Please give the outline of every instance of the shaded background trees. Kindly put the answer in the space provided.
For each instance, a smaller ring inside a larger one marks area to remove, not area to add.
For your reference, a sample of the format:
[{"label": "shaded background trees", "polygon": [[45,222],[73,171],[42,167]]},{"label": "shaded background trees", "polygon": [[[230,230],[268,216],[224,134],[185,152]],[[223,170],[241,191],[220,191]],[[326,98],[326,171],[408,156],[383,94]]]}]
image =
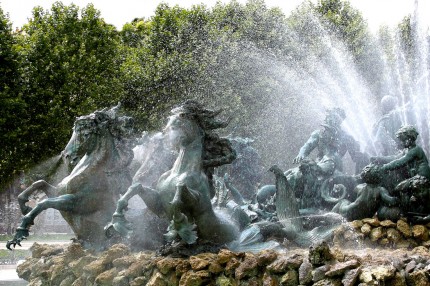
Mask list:
[{"label": "shaded background trees", "polygon": [[344,0],[322,0],[314,4],[305,2],[287,17],[277,8],[267,8],[263,0],[252,0],[243,5],[235,1],[209,8],[201,4],[188,9],[160,4],[150,19],[134,18],[119,31],[104,21],[96,7],[90,5],[81,9],[74,5],[67,6],[57,1],[48,12],[36,6],[30,21],[18,32],[12,31],[7,16],[0,9],[0,63],[1,127],[0,180],[3,185],[14,175],[60,152],[69,138],[75,117],[121,102],[126,112],[136,118],[137,131],[159,129],[165,122],[165,117],[172,106],[188,98],[196,99],[214,108],[218,106],[225,108],[224,115],[233,119],[225,134],[253,137],[266,166],[276,162],[286,169],[301,145],[313,129],[317,128],[324,115],[324,107],[335,105],[356,107],[358,95],[365,99],[360,104],[367,113],[367,121],[355,127],[357,112],[346,113],[352,119],[347,128],[359,135],[365,134],[377,116],[379,99],[385,94],[396,92],[401,86],[392,85],[396,55],[393,49],[398,41],[412,63],[414,56],[411,20],[407,18],[400,24],[401,38],[396,32],[382,29],[378,35],[372,35],[361,13]]}]

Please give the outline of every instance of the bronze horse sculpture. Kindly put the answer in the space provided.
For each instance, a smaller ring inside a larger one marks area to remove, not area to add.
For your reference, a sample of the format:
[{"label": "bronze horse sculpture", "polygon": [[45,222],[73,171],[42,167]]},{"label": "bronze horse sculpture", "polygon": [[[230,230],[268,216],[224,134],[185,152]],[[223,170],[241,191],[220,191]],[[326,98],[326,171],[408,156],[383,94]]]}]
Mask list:
[{"label": "bronze horse sculpture", "polygon": [[163,174],[159,179],[155,189],[145,186],[140,183],[133,184],[118,202],[117,208],[112,218],[112,222],[106,226],[107,235],[117,232],[125,236],[131,234],[132,230],[130,225],[124,217],[124,212],[128,204],[128,200],[135,195],[139,195],[150,210],[159,216],[164,217],[170,221],[168,231],[164,236],[168,242],[176,241],[185,245],[194,244],[198,238],[216,243],[223,243],[234,240],[238,234],[238,230],[230,223],[217,216],[211,205],[211,199],[214,195],[214,189],[211,181],[212,169],[217,166],[229,163],[235,159],[235,154],[227,139],[220,138],[210,130],[227,126],[225,122],[216,121],[215,117],[220,112],[205,109],[198,103],[194,101],[188,101],[173,110],[164,132],[173,146],[178,150],[178,155],[171,169]]},{"label": "bronze horse sculpture", "polygon": [[[18,199],[22,214],[24,215],[13,239],[7,242],[8,250],[17,245],[29,235],[29,227],[34,224],[34,220],[44,209],[53,208],[59,210],[64,218],[71,227],[78,240],[82,242],[85,247],[95,249],[101,249],[107,245],[103,227],[110,219],[112,213],[115,209],[116,203],[121,193],[124,193],[131,183],[131,178],[128,167],[133,157],[133,153],[127,138],[133,130],[133,118],[117,115],[119,105],[109,110],[105,109],[77,118],[74,125],[72,137],[62,153],[72,164],[76,164],[70,174],[66,177],[56,186],[51,185],[43,180],[36,181],[19,195]],[[30,195],[37,191],[43,191],[48,198],[36,204],[35,208],[25,205],[29,200]]]}]

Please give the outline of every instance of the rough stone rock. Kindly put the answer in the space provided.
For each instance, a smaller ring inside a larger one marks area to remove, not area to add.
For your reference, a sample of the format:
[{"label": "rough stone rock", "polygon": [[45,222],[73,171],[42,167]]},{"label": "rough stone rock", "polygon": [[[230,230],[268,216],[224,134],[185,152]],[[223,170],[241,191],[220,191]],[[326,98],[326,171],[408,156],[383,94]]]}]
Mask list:
[{"label": "rough stone rock", "polygon": [[130,250],[129,247],[123,244],[116,244],[111,246],[108,250],[104,252],[100,258],[103,262],[105,265],[113,262],[115,259],[120,258],[126,256],[130,254]]},{"label": "rough stone rock", "polygon": [[305,285],[311,283],[312,281],[312,271],[313,267],[311,263],[306,259],[304,259],[298,270],[299,278],[299,282],[301,285]]},{"label": "rough stone rock", "polygon": [[389,228],[396,227],[396,223],[392,222],[394,221],[388,220],[384,220],[380,222],[380,225],[384,227]]},{"label": "rough stone rock", "polygon": [[233,258],[229,261],[228,261],[225,267],[225,270],[226,274],[230,274],[229,275],[234,273],[236,268],[241,264],[240,260],[236,258]]},{"label": "rough stone rock", "polygon": [[416,225],[412,226],[412,233],[413,237],[422,241],[427,241],[429,238],[429,232],[427,228],[423,225]]},{"label": "rough stone rock", "polygon": [[344,286],[354,286],[360,274],[361,269],[360,267],[358,268],[352,269],[346,270],[346,271],[341,281],[343,285]]},{"label": "rough stone rock", "polygon": [[402,237],[401,233],[396,229],[392,228],[388,228],[386,234],[387,232],[387,239],[392,242],[397,243]]},{"label": "rough stone rock", "polygon": [[87,283],[86,277],[85,279],[82,275],[81,277],[77,277],[79,278],[77,279],[73,282],[72,286],[87,286],[87,284],[92,285],[88,283],[90,282]]},{"label": "rough stone rock", "polygon": [[386,283],[390,283],[390,286],[407,286],[405,276],[401,274],[398,272],[396,272],[394,277]]},{"label": "rough stone rock", "polygon": [[131,281],[129,285],[132,286],[146,286],[148,281],[148,277],[140,276],[138,277],[137,277]]},{"label": "rough stone rock", "polygon": [[73,273],[76,277],[80,277],[81,276],[83,272],[83,268],[97,259],[96,257],[89,255],[90,256],[86,256],[82,257],[75,261],[70,262],[69,264],[70,270],[71,268]]},{"label": "rough stone rock", "polygon": [[246,253],[244,259],[240,264],[235,270],[235,277],[240,280],[246,277],[252,277],[258,274],[258,262],[256,256],[250,253]]},{"label": "rough stone rock", "polygon": [[375,242],[382,238],[384,236],[384,232],[382,227],[376,227],[372,229],[369,235],[371,241]]},{"label": "rough stone rock", "polygon": [[188,260],[182,260],[177,264],[176,269],[176,275],[179,276],[183,275],[185,273],[191,269],[191,268],[190,264]]},{"label": "rough stone rock", "polygon": [[61,246],[42,244],[40,244],[36,242],[30,247],[30,251],[32,252],[32,256],[33,258],[37,258],[46,257],[58,254],[64,251],[62,247]]},{"label": "rough stone rock", "polygon": [[202,253],[195,256],[191,256],[189,260],[190,264],[192,269],[196,271],[206,269],[211,263],[211,262],[215,260],[216,256],[216,254],[210,253]]},{"label": "rough stone rock", "polygon": [[272,249],[268,249],[270,250],[264,250],[258,253],[257,256],[257,262],[259,266],[266,266],[276,260],[276,259],[278,255],[276,251]]},{"label": "rough stone rock", "polygon": [[182,260],[183,259],[177,258],[166,257],[157,262],[156,265],[158,269],[162,274],[166,274],[170,272],[171,271],[176,271],[176,268],[178,265]]},{"label": "rough stone rock", "polygon": [[67,246],[64,252],[64,256],[66,260],[66,261],[70,262],[78,259],[88,254],[86,252],[80,243],[71,243],[71,244]]},{"label": "rough stone rock", "polygon": [[114,267],[118,269],[120,271],[128,268],[132,263],[136,262],[137,258],[133,255],[129,255],[127,256],[121,257],[116,259],[112,261],[113,267]]},{"label": "rough stone rock", "polygon": [[362,232],[365,236],[369,235],[372,229],[372,228],[369,224],[365,223],[367,224],[362,224],[364,225],[360,228],[361,234]]},{"label": "rough stone rock", "polygon": [[168,286],[166,279],[160,272],[156,271],[149,280],[146,285],[147,286]]},{"label": "rough stone rock", "polygon": [[372,275],[375,279],[376,280],[380,282],[384,282],[394,277],[396,270],[394,266],[392,265],[380,265],[382,266],[377,266],[372,268],[371,271]]},{"label": "rough stone rock", "polygon": [[261,284],[261,283],[257,277],[252,277],[246,280],[242,280],[240,281],[239,282],[238,286],[260,286]]},{"label": "rough stone rock", "polygon": [[76,278],[72,271],[69,267],[64,265],[64,261],[63,259],[62,263],[54,264],[50,269],[51,274],[50,275],[50,281],[51,285],[58,285],[69,276],[72,276]]},{"label": "rough stone rock", "polygon": [[417,263],[416,262],[415,260],[411,260],[406,266],[405,268],[405,272],[408,273],[412,272],[415,268]]},{"label": "rough stone rock", "polygon": [[106,265],[103,260],[104,259],[98,259],[96,260],[83,267],[83,272],[86,277],[88,277],[89,280],[94,281],[97,276],[106,270]]},{"label": "rough stone rock", "polygon": [[298,274],[296,270],[288,270],[280,279],[280,285],[291,286],[295,286],[299,284]]},{"label": "rough stone rock", "polygon": [[265,272],[262,279],[263,283],[263,286],[279,286],[279,281],[278,277],[269,273]]},{"label": "rough stone rock", "polygon": [[418,270],[420,271],[415,271],[409,274],[407,278],[406,278],[408,285],[415,286],[426,286],[430,285],[430,281],[427,276],[424,270]]},{"label": "rough stone rock", "polygon": [[192,270],[187,272],[180,278],[179,283],[180,286],[194,286],[207,285],[207,282],[210,281],[211,276],[209,272],[204,270],[196,271],[192,271]]},{"label": "rough stone rock", "polygon": [[217,259],[220,264],[224,264],[228,262],[233,258],[236,258],[237,256],[237,254],[229,250],[225,249],[221,249],[218,254],[217,257]]},{"label": "rough stone rock", "polygon": [[325,274],[330,268],[330,266],[328,265],[324,265],[319,267],[318,267],[313,270],[312,273],[312,281],[315,282],[319,281],[325,278],[326,278]]},{"label": "rough stone rock", "polygon": [[128,286],[129,284],[129,279],[127,277],[123,276],[117,276],[113,279],[112,284],[112,286]]},{"label": "rough stone rock", "polygon": [[374,227],[378,227],[380,225],[380,221],[376,218],[366,218],[362,220],[364,224],[368,224]]},{"label": "rough stone rock", "polygon": [[208,271],[211,273],[216,274],[220,273],[224,271],[224,267],[220,266],[222,265],[218,263],[219,262],[215,260],[213,261],[212,261],[208,268]]},{"label": "rough stone rock", "polygon": [[316,266],[318,265],[322,265],[329,261],[330,261],[334,258],[327,243],[327,242],[324,241],[310,246],[309,250],[309,254],[308,258],[310,263]]},{"label": "rough stone rock", "polygon": [[282,273],[288,270],[292,269],[296,270],[299,268],[303,261],[303,256],[298,254],[294,254],[293,256],[287,257],[281,256],[283,257],[278,257],[275,261],[268,265],[266,269],[271,272],[274,273]]},{"label": "rough stone rock", "polygon": [[67,286],[71,286],[76,279],[77,278],[73,275],[70,275],[66,277],[59,283],[55,284],[54,285],[51,281],[51,285]]},{"label": "rough stone rock", "polygon": [[415,247],[412,251],[414,253],[420,255],[426,255],[430,254],[429,250],[426,247],[422,246],[417,246],[419,247]]},{"label": "rough stone rock", "polygon": [[352,260],[344,262],[340,263],[337,263],[330,267],[329,271],[328,271],[324,274],[328,277],[331,277],[343,275],[346,271],[346,270],[355,268],[359,266],[360,265],[358,261],[356,260]]},{"label": "rough stone rock", "polygon": [[119,271],[115,268],[112,268],[98,275],[95,279],[95,284],[99,286],[111,286],[112,284],[113,279],[117,276],[118,272]]},{"label": "rough stone rock", "polygon": [[355,220],[353,221],[348,224],[352,225],[350,226],[356,229],[361,229],[361,227],[362,227],[364,223],[363,224],[362,220]]},{"label": "rough stone rock", "polygon": [[22,263],[18,265],[17,266],[17,271],[18,277],[27,281],[31,280],[30,279],[31,274],[32,270],[32,266],[40,259],[34,258],[29,258]]},{"label": "rough stone rock", "polygon": [[342,286],[342,284],[340,280],[338,279],[323,279],[313,284],[313,286]]},{"label": "rough stone rock", "polygon": [[372,285],[375,284],[371,282],[377,282],[373,280],[371,269],[367,268],[363,268],[359,276],[359,281],[363,283],[366,283],[366,285]]},{"label": "rough stone rock", "polygon": [[217,277],[216,281],[216,285],[221,286],[235,286],[237,285],[234,279],[233,278],[229,278],[223,275],[220,275],[222,276]]},{"label": "rough stone rock", "polygon": [[397,223],[397,230],[399,230],[401,234],[402,233],[404,237],[408,238],[412,236],[412,232],[410,227],[408,223],[402,220],[398,220]]}]

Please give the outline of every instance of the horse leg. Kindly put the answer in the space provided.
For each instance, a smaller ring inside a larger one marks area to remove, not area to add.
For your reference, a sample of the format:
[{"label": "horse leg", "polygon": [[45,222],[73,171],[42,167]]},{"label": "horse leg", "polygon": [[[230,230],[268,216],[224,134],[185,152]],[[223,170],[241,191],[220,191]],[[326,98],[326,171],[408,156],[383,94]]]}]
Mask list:
[{"label": "horse leg", "polygon": [[128,236],[133,232],[128,222],[125,218],[124,212],[128,206],[128,202],[133,196],[138,195],[143,199],[145,203],[152,212],[161,217],[162,211],[161,203],[158,192],[152,189],[147,187],[143,187],[140,183],[136,183],[130,186],[125,194],[121,196],[117,203],[116,209],[112,217],[112,221],[107,225],[105,227],[105,233],[107,237],[112,237],[115,231],[119,233],[123,236]]},{"label": "horse leg", "polygon": [[25,204],[29,201],[30,194],[31,196],[35,191],[39,190],[44,192],[48,197],[49,198],[55,195],[56,189],[55,187],[49,184],[45,181],[44,180],[40,180],[35,182],[29,187],[19,194],[18,199],[19,204],[22,214],[25,215],[33,209]]},{"label": "horse leg", "polygon": [[196,205],[198,201],[199,197],[199,193],[196,191],[188,189],[184,184],[177,184],[175,194],[173,200],[170,202],[171,208],[172,221],[168,228],[168,233],[164,235],[168,241],[172,241],[179,236],[182,240],[188,244],[192,244],[196,242],[197,238],[197,232],[195,231],[196,225],[188,221],[188,217],[182,212],[182,208],[184,205],[184,199],[187,205]]},{"label": "horse leg", "polygon": [[76,195],[67,194],[58,197],[46,199],[36,204],[37,205],[23,217],[20,225],[17,229],[16,233],[13,239],[7,242],[7,249],[11,250],[10,246],[14,247],[17,245],[21,246],[20,242],[28,237],[29,231],[30,226],[34,224],[34,219],[43,211],[49,208],[53,208],[62,211],[72,211],[77,202],[76,201]]}]

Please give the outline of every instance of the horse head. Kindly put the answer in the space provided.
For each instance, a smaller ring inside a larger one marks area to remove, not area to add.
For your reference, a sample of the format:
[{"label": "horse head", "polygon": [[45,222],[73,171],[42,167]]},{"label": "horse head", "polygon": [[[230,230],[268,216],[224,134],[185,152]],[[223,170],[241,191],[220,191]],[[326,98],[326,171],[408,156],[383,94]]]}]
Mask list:
[{"label": "horse head", "polygon": [[109,110],[105,109],[83,116],[77,118],[74,124],[72,136],[62,153],[63,156],[71,166],[75,166],[85,154],[90,154],[99,147],[102,141],[111,140],[117,145],[124,138],[129,136],[133,131],[133,120],[131,117],[123,116],[117,116],[118,105]]}]

